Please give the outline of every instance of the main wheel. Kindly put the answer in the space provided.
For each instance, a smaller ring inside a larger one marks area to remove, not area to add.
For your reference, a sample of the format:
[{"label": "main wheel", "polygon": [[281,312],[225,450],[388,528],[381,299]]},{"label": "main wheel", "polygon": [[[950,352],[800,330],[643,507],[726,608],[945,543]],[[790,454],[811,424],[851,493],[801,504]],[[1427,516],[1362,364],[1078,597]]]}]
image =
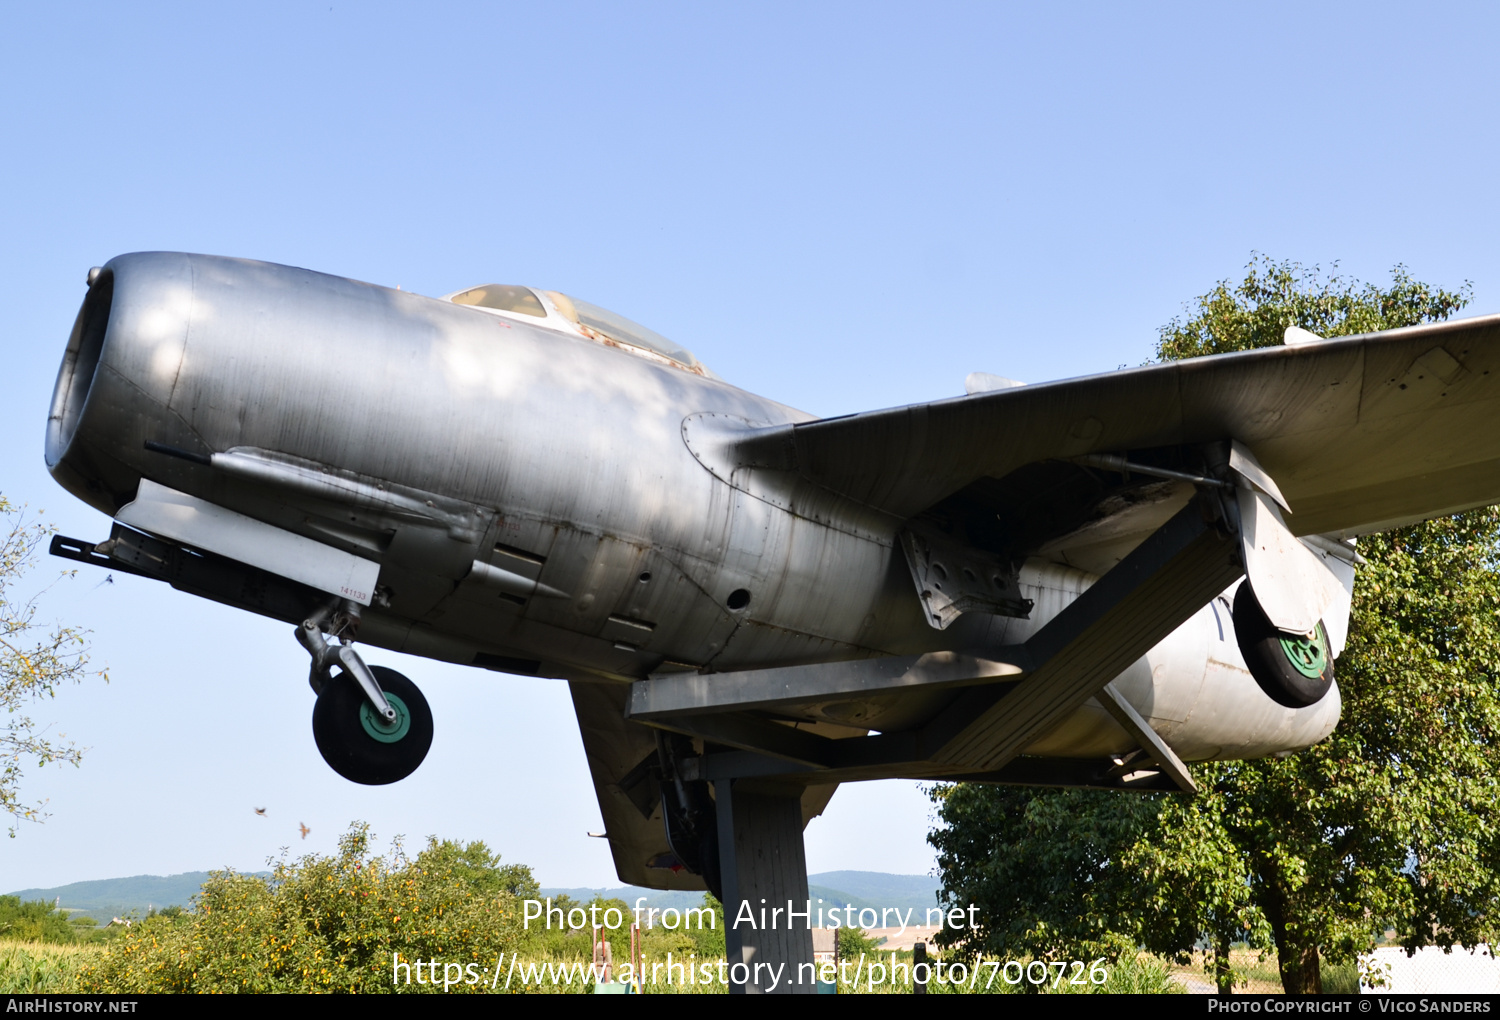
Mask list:
[{"label": "main wheel", "polygon": [[430,747],[433,734],[432,711],[418,688],[406,676],[383,666],[371,666],[371,672],[397,714],[394,722],[387,724],[370,703],[356,680],[344,671],[324,685],[313,711],[313,732],[318,749],[329,766],[346,779],[365,785],[384,785],[404,779],[419,767]]},{"label": "main wheel", "polygon": [[1233,620],[1238,644],[1251,675],[1266,694],[1279,704],[1291,708],[1307,707],[1319,702],[1331,688],[1334,677],[1334,661],[1325,625],[1320,620],[1313,634],[1300,636],[1287,634],[1273,627],[1246,580],[1236,592],[1233,609]]}]

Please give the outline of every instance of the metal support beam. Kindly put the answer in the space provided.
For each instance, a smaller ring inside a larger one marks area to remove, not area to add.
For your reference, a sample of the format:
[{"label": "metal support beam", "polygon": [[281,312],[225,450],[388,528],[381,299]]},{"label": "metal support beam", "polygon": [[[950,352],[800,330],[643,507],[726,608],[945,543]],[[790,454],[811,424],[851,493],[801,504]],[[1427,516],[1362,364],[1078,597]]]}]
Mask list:
[{"label": "metal support beam", "polygon": [[969,721],[932,756],[934,760],[984,770],[996,770],[1059,723],[1207,603],[1244,571],[1232,528],[1223,520],[1217,500],[1199,495],[1038,632],[1024,645],[1039,667],[1016,685],[1011,693]]},{"label": "metal support beam", "polygon": [[736,965],[740,965],[741,980],[737,982],[731,977],[728,983],[729,994],[742,994],[746,991],[744,979],[744,945],[743,932],[733,922],[743,898],[740,889],[740,880],[735,840],[735,799],[733,795],[734,779],[725,777],[713,783],[717,842],[720,859],[720,876],[725,925],[726,961],[732,973]]},{"label": "metal support beam", "polygon": [[791,762],[826,767],[828,763],[827,746],[835,743],[827,738],[751,715],[708,715],[704,716],[674,716],[665,721],[654,723],[657,727],[700,737],[709,742],[762,753]]},{"label": "metal support beam", "polygon": [[[1137,751],[1122,763],[1121,759],[1083,759],[1019,756],[997,770],[982,772],[934,770],[921,777],[951,782],[968,782],[1028,786],[1108,789],[1129,791],[1176,792],[1182,788],[1143,751]],[[790,764],[785,760],[742,751],[712,753],[683,760],[683,780],[710,780],[718,784],[732,777],[775,777],[783,782],[826,783],[852,778],[845,772]],[[912,769],[910,764],[901,767],[902,776]]]},{"label": "metal support beam", "polygon": [[[696,735],[711,743],[737,748],[737,756],[709,755],[696,761],[702,779],[729,775],[782,775],[797,782],[997,775],[1028,746],[1097,695],[1177,787],[1192,789],[1186,768],[1134,710],[1101,693],[1112,680],[1184,622],[1243,572],[1234,520],[1214,495],[1202,493],[1023,644],[994,649],[989,659],[913,657],[755,671],[720,676],[662,677],[633,685],[630,715],[642,723]],[[754,714],[805,702],[903,689],[960,688],[957,698],[919,729],[837,740],[799,731]],[[1029,672],[1014,683],[998,683],[1019,667]]]},{"label": "metal support beam", "polygon": [[1074,759],[1021,756],[1014,759],[1001,769],[983,773],[959,773],[944,777],[945,781],[1019,786],[1105,789],[1129,792],[1175,792],[1178,788],[1170,778],[1150,764],[1140,755],[1123,765],[1116,765],[1117,759]]},{"label": "metal support beam", "polygon": [[742,750],[717,752],[684,759],[681,764],[683,781],[705,780],[717,782],[731,778],[775,776],[785,777],[797,774],[807,775],[821,773],[817,766],[792,763],[785,759]]},{"label": "metal support beam", "polygon": [[1183,791],[1196,794],[1198,789],[1187,767],[1126,699],[1119,695],[1112,683],[1104,686],[1097,696],[1100,703],[1147,753],[1148,758]]},{"label": "metal support beam", "polygon": [[751,710],[765,711],[817,700],[965,686],[1005,680],[1022,674],[1025,664],[987,660],[945,651],[916,656],[890,657],[821,664],[702,675],[665,674],[632,684],[627,716],[642,722],[670,719],[674,715],[696,715]]},{"label": "metal support beam", "polygon": [[802,829],[801,792],[800,788],[764,784],[749,779],[723,780],[714,783],[724,901],[726,948],[731,993],[815,993],[816,980],[806,981],[813,954],[810,919],[807,915],[809,897]]}]

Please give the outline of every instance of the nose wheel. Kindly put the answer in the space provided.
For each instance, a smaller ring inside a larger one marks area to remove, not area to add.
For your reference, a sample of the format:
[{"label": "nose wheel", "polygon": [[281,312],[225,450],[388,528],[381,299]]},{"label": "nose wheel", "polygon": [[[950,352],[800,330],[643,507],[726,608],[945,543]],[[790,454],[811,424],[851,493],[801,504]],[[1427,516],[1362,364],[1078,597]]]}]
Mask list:
[{"label": "nose wheel", "polygon": [[386,785],[406,778],[423,762],[433,737],[433,717],[423,694],[407,677],[385,666],[369,667],[388,704],[395,709],[395,718],[388,720],[374,708],[364,691],[348,672],[342,672],[324,684],[316,702],[312,718],[314,739],[327,764],[347,780],[366,785]]},{"label": "nose wheel", "polygon": [[[358,628],[359,607],[352,603],[331,603],[312,614],[296,631],[297,638],[313,658],[309,681],[317,696],[312,719],[315,742],[326,763],[345,779],[365,785],[386,785],[406,778],[421,764],[430,747],[433,734],[432,715],[424,696],[406,676],[384,666],[367,666],[349,642]],[[337,636],[343,643],[332,645],[324,639],[324,632]]]}]

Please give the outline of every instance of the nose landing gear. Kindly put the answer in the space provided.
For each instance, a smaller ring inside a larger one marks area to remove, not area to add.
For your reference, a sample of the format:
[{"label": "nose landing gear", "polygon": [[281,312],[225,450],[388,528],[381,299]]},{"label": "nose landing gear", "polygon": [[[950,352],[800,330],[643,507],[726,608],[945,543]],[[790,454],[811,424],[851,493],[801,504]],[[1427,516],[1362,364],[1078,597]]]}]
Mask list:
[{"label": "nose landing gear", "polygon": [[396,782],[411,774],[424,760],[433,736],[432,715],[423,695],[409,679],[392,669],[378,666],[369,667],[396,716],[388,722],[376,711],[357,683],[344,672],[324,687],[314,707],[312,723],[315,741],[326,762],[344,778],[365,785],[382,785]]},{"label": "nose landing gear", "polygon": [[322,637],[325,631],[342,639],[358,627],[358,607],[348,603],[322,608],[299,627],[296,636],[313,658],[309,681],[317,695],[312,721],[315,741],[325,761],[342,777],[363,785],[382,785],[396,782],[411,774],[424,759],[433,738],[432,715],[424,696],[406,676],[384,666],[368,667],[349,644],[329,645]]}]

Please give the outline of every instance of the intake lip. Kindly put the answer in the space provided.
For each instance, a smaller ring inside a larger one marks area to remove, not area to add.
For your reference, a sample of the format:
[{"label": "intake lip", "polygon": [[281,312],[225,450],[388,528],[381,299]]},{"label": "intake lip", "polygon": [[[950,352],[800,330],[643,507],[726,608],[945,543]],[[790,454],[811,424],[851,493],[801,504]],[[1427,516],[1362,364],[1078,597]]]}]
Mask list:
[{"label": "intake lip", "polygon": [[74,325],[56,381],[46,434],[45,459],[49,469],[56,467],[66,455],[75,435],[96,374],[108,329],[113,304],[115,276],[111,267],[90,274],[90,285]]}]

